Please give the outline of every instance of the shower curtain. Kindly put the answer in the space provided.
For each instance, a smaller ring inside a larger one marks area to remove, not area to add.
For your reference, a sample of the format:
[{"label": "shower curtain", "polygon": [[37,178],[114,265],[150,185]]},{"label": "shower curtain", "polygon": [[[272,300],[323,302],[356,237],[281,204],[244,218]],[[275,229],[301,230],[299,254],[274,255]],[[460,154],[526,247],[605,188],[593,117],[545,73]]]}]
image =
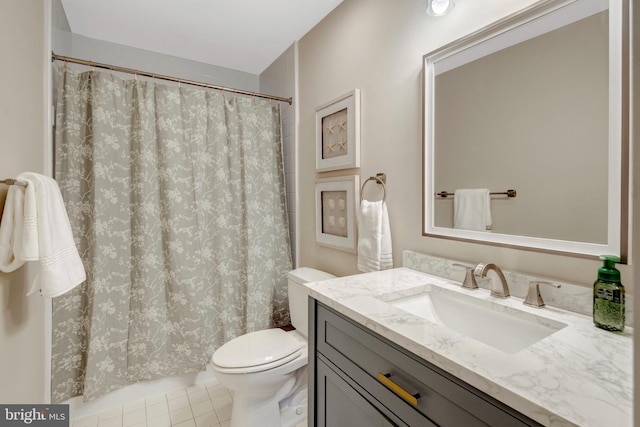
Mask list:
[{"label": "shower curtain", "polygon": [[268,101],[135,79],[122,80],[108,72],[74,72],[61,64],[56,70],[56,175],[88,277],[83,285],[53,301],[52,400],[56,403],[80,394],[87,401],[133,382],[204,370],[214,350],[236,335],[289,323],[285,275],[291,266],[285,199],[279,109]]}]

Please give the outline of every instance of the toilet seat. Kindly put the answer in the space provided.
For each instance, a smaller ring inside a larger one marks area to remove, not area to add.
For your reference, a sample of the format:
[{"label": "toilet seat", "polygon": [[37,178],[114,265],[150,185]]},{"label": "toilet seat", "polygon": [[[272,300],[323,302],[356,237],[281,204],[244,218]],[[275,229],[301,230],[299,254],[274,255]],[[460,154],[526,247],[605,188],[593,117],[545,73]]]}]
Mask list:
[{"label": "toilet seat", "polygon": [[212,363],[217,371],[225,373],[249,373],[262,371],[278,367],[300,357],[304,343],[294,337],[290,334],[278,328],[273,328],[254,332],[234,338],[215,351],[212,357]]}]

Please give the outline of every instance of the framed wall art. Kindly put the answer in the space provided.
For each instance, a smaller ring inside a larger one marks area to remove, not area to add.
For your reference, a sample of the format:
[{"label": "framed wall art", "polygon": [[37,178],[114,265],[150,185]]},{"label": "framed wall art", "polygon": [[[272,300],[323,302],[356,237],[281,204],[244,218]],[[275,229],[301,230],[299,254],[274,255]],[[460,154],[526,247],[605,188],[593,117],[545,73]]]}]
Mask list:
[{"label": "framed wall art", "polygon": [[330,178],[316,180],[315,187],[316,213],[316,240],[319,244],[354,253],[356,252],[356,222],[355,218],[357,203],[359,199],[359,176],[355,175]]},{"label": "framed wall art", "polygon": [[316,109],[316,168],[318,172],[360,167],[360,89],[355,89],[321,106]]}]

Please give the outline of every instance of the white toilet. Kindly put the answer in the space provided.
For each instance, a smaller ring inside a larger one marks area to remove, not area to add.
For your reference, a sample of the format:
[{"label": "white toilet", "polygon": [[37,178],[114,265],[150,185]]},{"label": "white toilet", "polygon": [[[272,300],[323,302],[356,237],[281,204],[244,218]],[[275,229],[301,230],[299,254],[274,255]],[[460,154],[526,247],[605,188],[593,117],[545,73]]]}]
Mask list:
[{"label": "white toilet", "polygon": [[220,383],[232,392],[234,398],[231,422],[231,427],[294,427],[306,418],[307,406],[307,379],[308,289],[302,284],[336,277],[330,274],[310,268],[299,268],[288,273],[288,297],[292,323],[296,330],[288,332],[276,328],[253,332],[237,337],[221,346],[212,356],[212,365],[214,373]]}]

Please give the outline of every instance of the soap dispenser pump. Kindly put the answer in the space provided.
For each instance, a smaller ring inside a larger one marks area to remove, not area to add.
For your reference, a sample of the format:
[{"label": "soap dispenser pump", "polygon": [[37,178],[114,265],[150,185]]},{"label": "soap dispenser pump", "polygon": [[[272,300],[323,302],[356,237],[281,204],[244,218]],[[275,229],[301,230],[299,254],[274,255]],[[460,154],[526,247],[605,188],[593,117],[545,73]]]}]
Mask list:
[{"label": "soap dispenser pump", "polygon": [[598,279],[595,281],[593,291],[593,320],[595,325],[600,328],[611,331],[623,331],[625,322],[625,293],[624,288],[620,280],[620,271],[615,268],[615,263],[620,262],[620,257],[609,255],[603,255],[599,258],[604,261],[604,265],[598,270]]}]

